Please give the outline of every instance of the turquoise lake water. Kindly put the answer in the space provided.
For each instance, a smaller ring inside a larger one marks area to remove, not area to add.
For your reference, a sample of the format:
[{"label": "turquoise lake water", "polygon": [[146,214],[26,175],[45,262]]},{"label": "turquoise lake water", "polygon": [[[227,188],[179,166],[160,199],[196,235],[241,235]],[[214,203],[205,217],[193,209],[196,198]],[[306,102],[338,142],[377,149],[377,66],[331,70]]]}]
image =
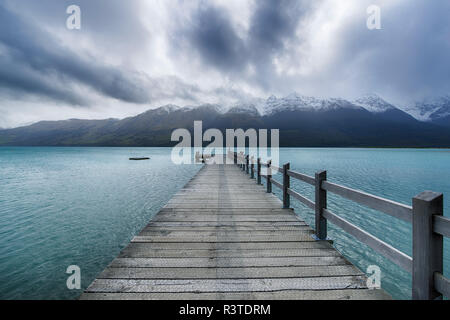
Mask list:
[{"label": "turquoise lake water", "polygon": [[[170,160],[171,148],[0,148],[0,299],[75,299],[146,224],[173,195],[201,168],[197,165],[174,165]],[[411,198],[424,190],[444,192],[445,216],[450,214],[450,150],[374,149],[311,149],[287,148],[280,151],[281,163],[291,162],[291,169],[312,175],[322,169],[328,170],[328,180],[407,204],[411,204]],[[328,206],[331,210],[406,253],[411,255],[411,226],[387,215],[366,208],[329,193]],[[382,272],[382,285],[394,298],[410,299],[410,275],[329,223],[329,237],[334,240],[336,248],[363,271],[370,265],[378,265]],[[69,290],[66,286],[66,268],[70,265],[80,265],[82,277],[82,290]],[[292,199],[292,204],[298,215],[312,225],[314,216],[312,211]],[[313,187],[296,181],[291,183],[294,189],[313,199]],[[450,277],[450,242],[445,240],[445,275]],[[127,159],[136,156],[149,156],[152,160],[134,162]]]}]

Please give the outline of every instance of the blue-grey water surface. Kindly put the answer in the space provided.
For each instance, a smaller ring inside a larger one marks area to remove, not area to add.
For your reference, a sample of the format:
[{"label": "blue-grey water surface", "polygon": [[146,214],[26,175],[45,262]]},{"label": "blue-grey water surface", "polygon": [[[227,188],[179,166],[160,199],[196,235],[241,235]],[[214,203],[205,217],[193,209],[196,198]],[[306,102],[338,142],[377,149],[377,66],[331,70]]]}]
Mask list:
[{"label": "blue-grey water surface", "polygon": [[[70,265],[77,265],[81,268],[82,288],[86,288],[98,273],[102,271],[128,243],[168,201],[201,168],[196,165],[177,166],[170,162],[170,148],[0,148],[0,299],[65,299],[78,297],[81,290],[67,290],[65,269]],[[128,157],[150,156],[150,161],[129,161]]]},{"label": "blue-grey water surface", "polygon": [[[0,299],[65,299],[76,298],[128,243],[175,193],[201,168],[197,165],[174,165],[170,160],[170,148],[40,148],[0,148]],[[322,169],[328,170],[328,180],[411,205],[411,197],[425,190],[444,192],[445,216],[450,214],[450,150],[374,149],[315,149],[287,148],[280,151],[281,162],[291,162],[291,169],[312,175]],[[328,198],[328,208],[404,252],[411,255],[411,225],[330,194]],[[409,299],[411,278],[409,274],[331,224],[328,236],[334,240],[336,248],[363,271],[370,265],[379,265],[382,272],[382,285],[394,298]],[[80,265],[82,276],[82,290],[69,290],[66,286],[66,268],[70,265]],[[292,199],[292,204],[301,218],[312,225],[314,216],[312,211]],[[313,199],[313,187],[293,180],[293,188]],[[450,257],[448,239],[445,245],[445,274],[449,276]],[[128,161],[133,156],[150,156],[150,161]]]}]

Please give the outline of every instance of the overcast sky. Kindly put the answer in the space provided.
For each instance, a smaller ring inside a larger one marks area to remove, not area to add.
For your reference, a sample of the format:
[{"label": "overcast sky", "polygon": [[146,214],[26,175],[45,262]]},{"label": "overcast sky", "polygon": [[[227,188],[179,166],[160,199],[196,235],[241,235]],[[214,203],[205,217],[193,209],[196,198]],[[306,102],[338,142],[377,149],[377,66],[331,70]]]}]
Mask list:
[{"label": "overcast sky", "polygon": [[[271,95],[283,96],[295,91],[303,95],[330,96],[352,99],[367,93],[377,93],[395,103],[406,103],[429,96],[450,94],[450,0],[226,0],[82,0],[0,0],[0,127],[10,127],[47,119],[126,117],[169,103],[183,106],[204,103],[219,103],[228,104],[257,97],[266,98]],[[81,7],[81,30],[70,30],[66,28],[67,7],[73,4]],[[366,25],[367,9],[372,3],[381,7],[381,30],[369,30]]]}]

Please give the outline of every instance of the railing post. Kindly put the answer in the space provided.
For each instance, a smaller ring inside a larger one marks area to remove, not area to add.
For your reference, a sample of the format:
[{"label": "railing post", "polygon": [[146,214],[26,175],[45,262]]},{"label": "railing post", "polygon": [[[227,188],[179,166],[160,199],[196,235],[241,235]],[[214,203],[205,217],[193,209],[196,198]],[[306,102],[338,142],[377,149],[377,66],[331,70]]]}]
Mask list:
[{"label": "railing post", "polygon": [[239,152],[237,155],[237,160],[238,166],[241,170],[242,169],[240,157],[241,154]]},{"label": "railing post", "polygon": [[267,193],[272,193],[272,188],[271,177],[272,179],[271,170],[271,161],[270,159],[267,163]]},{"label": "railing post", "polygon": [[288,163],[283,165],[283,208],[290,208],[290,195],[288,194],[288,190],[290,187],[290,177],[287,172],[290,168],[290,163]]},{"label": "railing post", "polygon": [[249,155],[247,155],[246,158],[246,173],[249,174]]},{"label": "railing post", "polygon": [[323,216],[323,209],[327,209],[327,194],[326,190],[322,189],[322,181],[325,181],[327,178],[327,171],[322,171],[315,174],[315,228],[316,236],[318,240],[326,240],[327,236],[327,220]]},{"label": "railing post", "polygon": [[254,179],[254,158],[252,155],[251,162],[251,171],[250,169],[251,173],[251,179]]},{"label": "railing post", "polygon": [[261,185],[261,158],[258,158],[257,161],[257,184],[260,185]]},{"label": "railing post", "polygon": [[442,193],[438,193],[426,191],[413,198],[413,214],[412,218],[413,232],[413,257],[412,280],[412,298],[415,300],[431,300],[442,296],[434,289],[434,273],[437,272],[443,273],[443,236],[433,232],[433,215],[443,215],[443,197]]}]

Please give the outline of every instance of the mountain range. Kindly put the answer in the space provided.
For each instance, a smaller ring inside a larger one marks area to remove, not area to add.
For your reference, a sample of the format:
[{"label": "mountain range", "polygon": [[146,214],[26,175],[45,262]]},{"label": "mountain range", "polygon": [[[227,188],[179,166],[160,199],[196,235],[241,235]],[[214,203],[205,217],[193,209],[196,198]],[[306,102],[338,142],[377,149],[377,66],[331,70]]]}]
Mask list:
[{"label": "mountain range", "polygon": [[179,128],[185,128],[192,131],[194,120],[203,120],[203,130],[210,128],[217,128],[223,131],[228,128],[280,129],[280,146],[288,147],[450,147],[450,96],[418,103],[412,107],[398,108],[377,95],[368,95],[353,101],[338,98],[326,99],[304,96],[294,93],[282,98],[271,96],[266,100],[260,99],[239,103],[227,108],[219,105],[205,104],[193,107],[183,107],[168,105],[147,111],[136,116],[123,119],[85,120],[75,119],[56,121],[42,121],[28,126],[0,130],[0,145],[7,146],[172,146],[178,142],[170,142],[172,130]]}]

